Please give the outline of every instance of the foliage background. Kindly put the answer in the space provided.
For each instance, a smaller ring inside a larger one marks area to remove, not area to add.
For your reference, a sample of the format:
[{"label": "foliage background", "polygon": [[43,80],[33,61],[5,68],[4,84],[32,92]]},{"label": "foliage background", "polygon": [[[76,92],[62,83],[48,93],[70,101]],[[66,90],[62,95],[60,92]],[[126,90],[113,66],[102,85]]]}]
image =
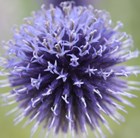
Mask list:
[{"label": "foliage background", "polygon": [[[140,14],[139,16],[140,10],[140,0],[100,0],[98,4],[96,3],[95,7],[109,11],[111,15],[114,22],[118,20],[122,21],[125,25],[123,30],[132,35],[133,36],[135,48],[140,50]],[[22,19],[25,17],[30,16],[31,11],[38,9],[40,1],[38,0],[0,0],[0,41],[4,40],[8,40],[11,36],[12,35],[11,31],[12,25],[16,24],[20,25],[23,21]],[[140,92],[133,92],[136,93],[139,97],[137,98],[132,100],[132,101],[136,106],[136,108],[131,108],[127,107],[126,109],[128,110],[128,114],[124,114],[126,121],[120,125],[117,124],[110,120],[109,119],[110,125],[115,134],[111,135],[107,132],[104,132],[106,133],[108,138],[140,138]],[[0,107],[0,138],[29,138],[30,136],[30,130],[31,126],[27,127],[28,128],[22,129],[23,122],[19,126],[14,126],[13,121],[13,116],[6,117],[5,114],[8,110],[12,108],[13,107]],[[140,65],[140,58],[137,59],[129,62],[128,64],[131,65],[131,64]],[[130,77],[134,80],[139,80],[140,82],[140,76],[136,77]],[[9,89],[0,89],[0,93],[9,91],[7,90]],[[91,131],[88,138],[94,138],[94,137]],[[35,138],[39,137],[35,136]]]}]

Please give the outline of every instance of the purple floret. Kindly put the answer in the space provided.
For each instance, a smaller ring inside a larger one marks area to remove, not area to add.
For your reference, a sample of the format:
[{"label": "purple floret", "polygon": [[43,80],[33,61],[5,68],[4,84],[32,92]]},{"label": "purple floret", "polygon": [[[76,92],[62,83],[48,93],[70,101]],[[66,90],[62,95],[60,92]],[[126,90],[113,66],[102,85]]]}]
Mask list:
[{"label": "purple floret", "polygon": [[77,5],[85,5],[90,4],[94,1],[92,0],[44,0],[44,2],[51,4],[53,4],[55,6],[59,6],[61,2],[65,2],[63,1],[70,2],[74,2],[76,6]]}]

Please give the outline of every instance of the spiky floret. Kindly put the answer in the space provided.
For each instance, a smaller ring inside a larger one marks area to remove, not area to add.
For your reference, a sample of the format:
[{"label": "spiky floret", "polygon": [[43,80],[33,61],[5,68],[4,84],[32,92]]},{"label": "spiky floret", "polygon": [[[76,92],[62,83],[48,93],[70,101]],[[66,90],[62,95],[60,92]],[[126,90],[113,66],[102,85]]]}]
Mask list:
[{"label": "spiky floret", "polygon": [[[93,0],[65,0],[66,2],[73,1],[74,1],[75,5],[85,5],[89,4],[93,2]],[[59,6],[60,3],[65,1],[63,0],[44,0],[45,3],[50,3],[54,5],[55,6]]]},{"label": "spiky floret", "polygon": [[60,131],[66,132],[70,131],[79,132],[87,132],[86,126],[88,125],[93,130],[97,130],[101,137],[105,137],[100,127],[100,122],[102,122],[109,131],[111,131],[106,120],[103,116],[103,113],[118,123],[125,118],[119,114],[118,109],[126,112],[123,106],[118,104],[118,102],[131,106],[134,106],[124,98],[126,97],[131,98],[136,96],[130,93],[131,89],[138,89],[133,86],[139,83],[131,82],[132,86],[128,85],[128,81],[122,79],[122,77],[127,77],[130,75],[139,73],[139,67],[124,66],[120,64],[138,56],[138,51],[131,52],[130,50],[132,43],[131,37],[125,33],[120,31],[122,24],[118,22],[117,26],[113,27],[111,20],[107,12],[94,9],[92,6],[84,7],[80,6],[78,7],[73,5],[73,3],[65,2],[61,4],[61,8],[51,6],[49,10],[43,8],[39,11],[33,14],[33,16],[25,19],[25,24],[21,25],[19,29],[14,29],[14,38],[7,43],[3,44],[7,49],[7,53],[5,59],[1,58],[4,67],[8,73],[4,72],[0,75],[9,75],[9,84],[4,80],[1,81],[1,87],[6,87],[10,84],[14,89],[9,93],[3,94],[1,95],[9,101],[7,104],[12,104],[17,102],[20,106],[11,110],[8,114],[18,111],[18,117],[13,121],[17,124],[23,120],[27,115],[30,119],[24,124],[28,124],[35,120],[37,121],[32,130],[33,135],[41,123],[45,123],[44,128],[50,130],[54,129],[56,133]]}]

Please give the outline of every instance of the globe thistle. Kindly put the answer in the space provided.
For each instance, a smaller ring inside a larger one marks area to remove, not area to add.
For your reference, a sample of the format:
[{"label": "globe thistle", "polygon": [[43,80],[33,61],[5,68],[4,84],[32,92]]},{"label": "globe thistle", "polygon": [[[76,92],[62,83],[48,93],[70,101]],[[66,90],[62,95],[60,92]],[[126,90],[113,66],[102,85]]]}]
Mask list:
[{"label": "globe thistle", "polygon": [[3,44],[7,51],[5,57],[1,57],[1,65],[4,69],[0,72],[2,76],[8,76],[8,80],[1,80],[1,84],[0,87],[7,87],[11,85],[12,89],[10,93],[5,93],[1,95],[8,106],[17,102],[19,106],[8,112],[7,114],[16,113],[15,124],[20,123],[25,117],[29,118],[25,125],[35,121],[35,124],[32,129],[32,136],[41,124],[46,131],[54,130],[56,134],[61,131],[65,133],[69,132],[78,133],[87,133],[87,125],[93,130],[96,137],[99,135],[103,138],[105,136],[102,131],[100,125],[103,124],[111,133],[111,130],[107,121],[104,116],[106,115],[116,122],[124,121],[124,117],[119,112],[119,110],[126,112],[123,105],[134,106],[126,99],[129,98],[137,97],[129,92],[132,90],[139,90],[136,86],[139,82],[126,81],[125,77],[139,73],[139,67],[124,66],[122,63],[134,58],[138,57],[138,51],[131,52],[132,40],[130,36],[125,33],[120,31],[122,24],[120,21],[114,28],[108,12],[94,9],[92,6],[82,7],[84,6],[76,6],[71,2],[63,2],[60,6],[55,8],[52,5],[48,11],[44,7],[39,11],[34,13],[32,16],[25,19],[25,23],[18,28],[14,29],[14,34],[13,39],[8,42]]}]

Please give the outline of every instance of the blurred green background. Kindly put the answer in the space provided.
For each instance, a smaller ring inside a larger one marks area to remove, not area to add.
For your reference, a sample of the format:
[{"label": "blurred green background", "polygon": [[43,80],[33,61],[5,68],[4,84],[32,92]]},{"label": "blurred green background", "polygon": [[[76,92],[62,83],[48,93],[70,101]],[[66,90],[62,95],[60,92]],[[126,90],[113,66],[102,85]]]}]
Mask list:
[{"label": "blurred green background", "polygon": [[[124,27],[123,31],[125,31],[133,36],[135,48],[140,50],[140,0],[100,0],[99,3],[94,6],[95,7],[109,11],[111,15],[114,22],[118,20],[122,21],[124,23]],[[39,8],[39,0],[0,0],[0,41],[4,40],[8,40],[11,36],[12,35],[11,31],[12,25],[16,24],[20,25],[23,21],[22,19],[25,17],[30,16],[31,11],[35,10]],[[111,135],[106,131],[104,132],[106,133],[108,138],[140,138],[140,96],[140,92],[134,92],[135,94],[139,96],[138,98],[131,100],[136,106],[136,108],[131,108],[127,107],[128,114],[124,114],[126,121],[120,125],[117,124],[112,121],[108,121],[110,122],[110,126],[115,134]],[[29,138],[30,136],[30,126],[24,129],[22,127],[23,123],[17,126],[14,126],[13,121],[13,116],[6,117],[5,114],[9,109],[12,109],[9,107],[0,107],[0,138]],[[128,64],[131,64],[140,65],[140,58],[129,62]],[[139,80],[140,82],[140,76],[136,77],[130,77],[134,80]],[[94,138],[94,136],[91,131],[88,138]],[[7,90],[2,89],[1,88],[0,93],[9,91]],[[37,137],[39,136],[35,136],[35,138]]]}]

